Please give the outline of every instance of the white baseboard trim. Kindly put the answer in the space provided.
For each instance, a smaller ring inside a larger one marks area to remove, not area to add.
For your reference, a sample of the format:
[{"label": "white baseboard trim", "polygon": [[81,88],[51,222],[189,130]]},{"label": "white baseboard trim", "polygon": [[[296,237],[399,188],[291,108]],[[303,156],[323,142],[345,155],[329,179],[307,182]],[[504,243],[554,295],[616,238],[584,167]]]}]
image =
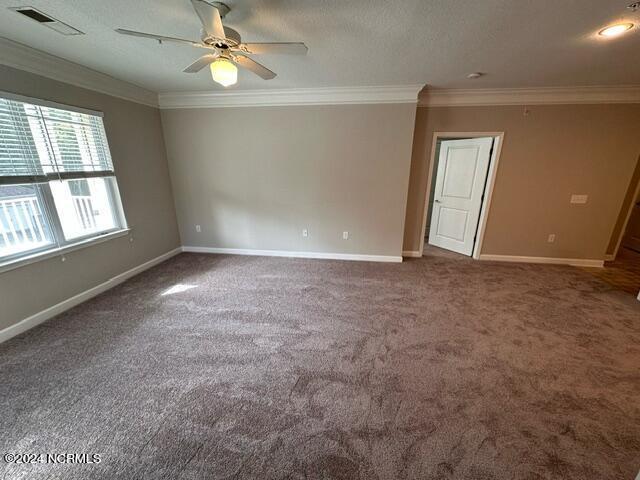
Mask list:
[{"label": "white baseboard trim", "polygon": [[326,259],[379,262],[402,262],[402,256],[397,256],[371,255],[357,254],[327,253],[317,252],[291,251],[267,250],[207,247],[183,246],[182,252],[224,254],[258,256],[269,256],[299,258]]},{"label": "white baseboard trim", "polygon": [[403,251],[402,254],[403,257],[408,257],[419,258],[422,256],[419,251]]},{"label": "white baseboard trim", "polygon": [[615,257],[617,257],[613,254],[605,254],[604,259],[604,261],[611,261],[615,260]]},{"label": "white baseboard trim", "polygon": [[518,256],[503,255],[481,254],[479,260],[490,261],[512,262],[523,263],[548,264],[577,266],[582,267],[604,267],[604,260],[588,259],[576,259],[566,258],[544,257]]},{"label": "white baseboard trim", "polygon": [[110,289],[132,277],[180,253],[183,250],[179,247],[146,262],[122,273],[100,284],[26,318],[0,331],[0,343],[8,340],[40,324],[53,317]]}]

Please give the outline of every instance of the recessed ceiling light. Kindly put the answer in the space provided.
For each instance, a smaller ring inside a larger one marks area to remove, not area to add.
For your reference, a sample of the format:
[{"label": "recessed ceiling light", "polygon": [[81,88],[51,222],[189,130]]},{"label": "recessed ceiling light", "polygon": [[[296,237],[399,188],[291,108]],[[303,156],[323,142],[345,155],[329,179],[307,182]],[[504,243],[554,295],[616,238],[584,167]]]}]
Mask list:
[{"label": "recessed ceiling light", "polygon": [[600,36],[609,37],[614,37],[622,34],[630,30],[634,25],[631,23],[622,23],[607,27],[603,29],[598,32]]}]

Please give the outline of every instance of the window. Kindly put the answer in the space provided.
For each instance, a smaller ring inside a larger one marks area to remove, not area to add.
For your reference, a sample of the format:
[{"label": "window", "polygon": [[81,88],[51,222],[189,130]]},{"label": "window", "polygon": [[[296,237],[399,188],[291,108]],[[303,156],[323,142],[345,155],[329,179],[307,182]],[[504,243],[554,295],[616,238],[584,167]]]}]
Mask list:
[{"label": "window", "polygon": [[66,108],[9,94],[0,94],[0,264],[21,257],[64,247],[126,228],[126,223],[123,213],[101,114],[70,107]]}]

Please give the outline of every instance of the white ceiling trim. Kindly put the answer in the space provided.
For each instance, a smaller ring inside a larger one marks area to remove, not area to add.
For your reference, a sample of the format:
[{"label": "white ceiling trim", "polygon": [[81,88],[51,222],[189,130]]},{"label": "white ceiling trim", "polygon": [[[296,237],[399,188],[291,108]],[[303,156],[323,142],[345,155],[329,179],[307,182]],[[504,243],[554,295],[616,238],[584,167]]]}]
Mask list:
[{"label": "white ceiling trim", "polygon": [[5,65],[73,85],[134,102],[156,107],[158,106],[157,94],[138,86],[115,78],[80,65],[46,53],[7,39],[0,36],[0,63]]},{"label": "white ceiling trim", "polygon": [[319,88],[307,88],[272,90],[256,90],[213,92],[168,92],[159,94],[159,104],[162,109],[204,108],[278,106],[309,105],[371,104],[398,103],[418,103],[418,93],[424,85],[402,85],[400,86],[339,87]]},{"label": "white ceiling trim", "polygon": [[580,87],[557,87],[490,89],[447,89],[427,91],[420,95],[419,107],[465,106],[510,105],[558,104],[640,103],[640,86],[582,86]]}]

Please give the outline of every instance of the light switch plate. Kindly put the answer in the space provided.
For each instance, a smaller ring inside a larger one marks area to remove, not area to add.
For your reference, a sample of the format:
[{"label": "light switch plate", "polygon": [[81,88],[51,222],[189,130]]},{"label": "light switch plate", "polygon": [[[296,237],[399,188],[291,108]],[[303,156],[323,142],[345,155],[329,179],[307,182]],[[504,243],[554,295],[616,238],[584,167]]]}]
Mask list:
[{"label": "light switch plate", "polygon": [[584,194],[572,194],[571,196],[570,203],[573,204],[586,204],[588,199],[588,195]]}]

